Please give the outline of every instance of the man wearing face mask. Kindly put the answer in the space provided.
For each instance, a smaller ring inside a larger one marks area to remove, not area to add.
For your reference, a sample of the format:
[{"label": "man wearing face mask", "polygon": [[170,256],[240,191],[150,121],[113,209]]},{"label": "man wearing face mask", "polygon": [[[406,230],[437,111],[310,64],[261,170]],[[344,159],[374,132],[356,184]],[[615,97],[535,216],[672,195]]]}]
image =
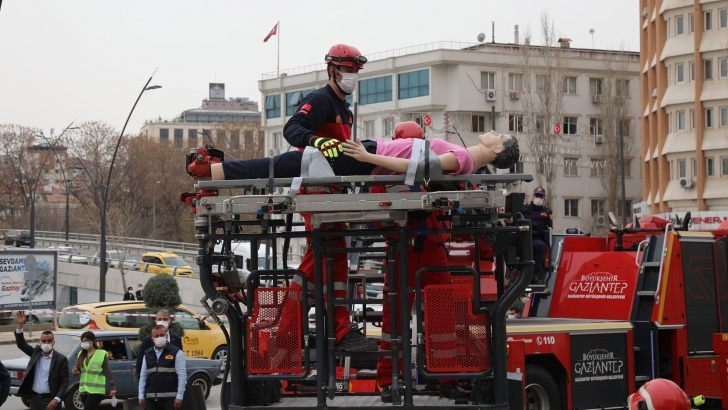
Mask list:
[{"label": "man wearing face mask", "polygon": [[42,333],[39,345],[32,347],[24,340],[23,327],[27,317],[25,311],[17,311],[18,326],[15,332],[16,344],[20,350],[30,357],[24,376],[18,391],[18,395],[29,399],[31,410],[53,410],[61,407],[61,398],[65,395],[68,385],[69,378],[68,361],[66,356],[54,350],[54,336],[52,332],[46,331]]},{"label": "man wearing face mask", "polygon": [[[142,361],[145,352],[154,346],[151,334],[143,339],[139,349],[139,353],[137,357],[136,366],[137,375],[141,375]],[[156,313],[155,323],[168,329],[171,322],[171,316],[169,311],[165,309],[161,309]],[[167,334],[167,341],[178,348],[183,349],[181,337],[168,331]]]},{"label": "man wearing face mask", "polygon": [[[353,115],[346,100],[347,96],[352,94],[357,86],[359,71],[368,60],[354,47],[342,44],[332,46],[324,59],[327,64],[328,84],[307,95],[302,101],[296,112],[284,126],[283,136],[291,145],[302,150],[308,146],[317,147],[331,163],[344,154],[341,142],[350,140],[353,120]],[[374,339],[366,338],[350,320],[349,310],[344,306],[336,306],[334,310],[336,349],[340,351],[377,351],[377,344]],[[334,253],[334,277],[335,299],[347,299],[348,267],[346,253]],[[312,306],[314,298],[314,263],[313,250],[309,242],[299,268],[307,276],[309,288],[309,306]],[[344,238],[339,238],[333,241],[333,247],[342,248],[346,247]],[[302,214],[305,222],[306,230],[311,230],[310,214]],[[297,276],[293,282],[293,287],[301,288],[302,282]],[[326,263],[324,261],[324,286],[327,285]],[[344,224],[334,224],[334,229],[338,230],[345,229]],[[320,194],[326,191],[307,191],[306,194]],[[283,323],[281,329],[287,328]]]},{"label": "man wearing face mask", "polygon": [[154,343],[154,347],[144,351],[142,366],[140,374],[138,393],[139,405],[143,408],[149,410],[180,410],[186,386],[187,377],[184,352],[167,341],[167,328],[161,325],[157,325],[152,330],[152,339]]},{"label": "man wearing face mask", "polygon": [[528,204],[523,206],[521,212],[524,217],[532,221],[532,231],[534,266],[534,272],[531,284],[539,285],[543,284],[543,277],[544,261],[548,247],[546,243],[547,237],[546,233],[552,232],[553,228],[553,217],[552,210],[544,206],[546,193],[545,189],[541,187],[537,187],[533,192],[532,201]]},{"label": "man wearing face mask", "polygon": [[136,300],[141,301],[143,301],[143,286],[140,284],[138,284],[138,289],[136,292]]}]

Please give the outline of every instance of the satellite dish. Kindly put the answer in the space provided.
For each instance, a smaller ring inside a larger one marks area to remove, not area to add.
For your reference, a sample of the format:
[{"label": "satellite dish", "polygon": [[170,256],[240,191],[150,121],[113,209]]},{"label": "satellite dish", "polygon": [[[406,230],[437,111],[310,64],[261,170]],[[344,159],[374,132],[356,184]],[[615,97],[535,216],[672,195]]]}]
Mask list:
[{"label": "satellite dish", "polygon": [[588,31],[590,32],[588,33],[593,35],[595,32],[596,31],[592,28]]},{"label": "satellite dish", "polygon": [[478,34],[477,38],[478,42],[484,42],[485,38],[485,34],[483,33],[479,33],[481,34]]}]

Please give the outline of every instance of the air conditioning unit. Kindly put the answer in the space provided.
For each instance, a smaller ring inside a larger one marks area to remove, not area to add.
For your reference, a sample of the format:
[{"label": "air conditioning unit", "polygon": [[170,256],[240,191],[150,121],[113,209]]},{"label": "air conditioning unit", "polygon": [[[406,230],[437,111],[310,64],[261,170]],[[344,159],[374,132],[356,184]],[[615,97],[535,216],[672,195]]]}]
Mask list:
[{"label": "air conditioning unit", "polygon": [[509,93],[509,96],[511,100],[516,100],[520,99],[521,93],[517,91],[513,91]]},{"label": "air conditioning unit", "polygon": [[602,135],[596,135],[595,138],[595,144],[603,144],[605,141],[605,137]]},{"label": "air conditioning unit", "polygon": [[494,90],[486,90],[486,101],[496,101],[496,91]]},{"label": "air conditioning unit", "polygon": [[601,215],[596,217],[596,224],[600,226],[602,226],[606,224],[606,217]]},{"label": "air conditioning unit", "polygon": [[601,95],[597,94],[593,95],[592,96],[592,103],[598,104],[596,103],[601,103]]},{"label": "air conditioning unit", "polygon": [[692,178],[680,178],[679,182],[681,187],[686,189],[691,188],[694,186],[694,182]]}]

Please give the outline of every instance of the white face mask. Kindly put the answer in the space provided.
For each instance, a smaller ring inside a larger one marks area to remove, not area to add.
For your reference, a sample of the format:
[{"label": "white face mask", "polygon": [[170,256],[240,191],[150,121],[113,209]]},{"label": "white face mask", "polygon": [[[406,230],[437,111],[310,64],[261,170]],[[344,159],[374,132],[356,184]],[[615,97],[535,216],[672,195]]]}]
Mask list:
[{"label": "white face mask", "polygon": [[545,199],[536,197],[533,200],[534,205],[538,206],[542,206],[544,202],[544,200]]},{"label": "white face mask", "polygon": [[53,350],[53,344],[47,344],[41,343],[41,348],[43,352],[48,353]]},{"label": "white face mask", "polygon": [[160,348],[164,347],[167,343],[167,341],[166,337],[159,337],[153,339],[156,347]]},{"label": "white face mask", "polygon": [[336,70],[342,77],[341,81],[337,81],[338,85],[345,94],[349,95],[353,93],[356,88],[358,81],[358,73],[342,73],[338,70]]},{"label": "white face mask", "polygon": [[514,318],[516,318],[517,315],[515,314],[508,314],[507,316],[509,319]]},{"label": "white face mask", "polygon": [[169,322],[167,321],[157,321],[156,324],[162,326],[166,328],[164,329],[168,329],[169,325]]},{"label": "white face mask", "polygon": [[91,346],[91,343],[87,342],[82,342],[81,344],[81,348],[84,350],[88,350]]}]

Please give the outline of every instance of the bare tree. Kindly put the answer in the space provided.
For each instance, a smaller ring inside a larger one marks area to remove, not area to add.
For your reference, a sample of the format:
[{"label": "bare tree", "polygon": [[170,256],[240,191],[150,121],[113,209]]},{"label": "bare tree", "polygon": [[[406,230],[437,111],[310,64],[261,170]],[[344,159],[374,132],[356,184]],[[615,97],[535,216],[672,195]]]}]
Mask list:
[{"label": "bare tree", "polygon": [[[538,161],[536,168],[536,180],[546,187],[549,199],[557,196],[554,182],[559,164],[547,153],[561,142],[566,142],[568,137],[551,132],[551,124],[562,124],[564,110],[563,103],[565,74],[567,69],[567,61],[558,43],[554,23],[547,13],[542,12],[540,30],[543,41],[542,46],[531,46],[532,34],[527,32],[521,47],[522,67],[522,86],[524,91],[520,97],[524,112],[521,124],[512,124],[516,129],[522,126],[527,138],[527,144],[531,153]],[[548,204],[552,209],[554,204]]]}]

